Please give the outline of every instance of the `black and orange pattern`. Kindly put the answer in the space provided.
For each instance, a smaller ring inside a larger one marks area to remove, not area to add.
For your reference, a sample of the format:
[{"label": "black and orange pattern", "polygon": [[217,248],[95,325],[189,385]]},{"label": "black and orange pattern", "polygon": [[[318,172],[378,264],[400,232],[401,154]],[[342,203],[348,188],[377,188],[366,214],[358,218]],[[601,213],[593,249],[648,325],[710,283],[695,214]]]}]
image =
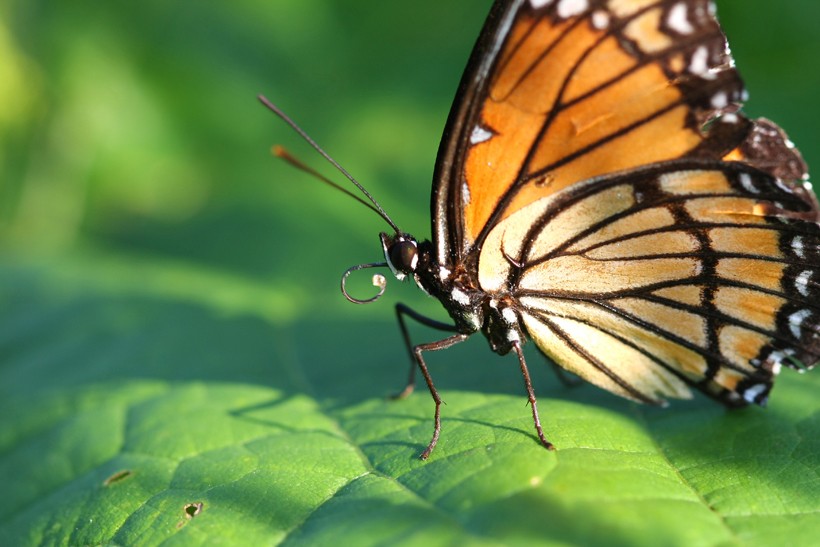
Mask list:
[{"label": "black and orange pattern", "polygon": [[423,457],[431,452],[439,433],[439,400],[421,352],[443,349],[481,330],[496,353],[517,353],[541,440],[545,444],[521,347],[527,337],[560,366],[609,391],[639,401],[662,404],[665,398],[687,398],[692,386],[730,406],[765,403],[775,376],[783,365],[803,371],[820,361],[820,207],[807,181],[807,166],[781,129],[768,120],[749,120],[739,111],[746,94],[709,0],[498,0],[493,7],[462,80],[439,152],[432,202],[433,242],[418,242],[407,234],[382,235],[387,261],[399,275],[412,275],[422,289],[441,300],[454,321],[452,337],[411,349],[402,317],[404,313],[431,326],[439,326],[401,307],[399,313],[406,340],[436,402],[436,432]]}]

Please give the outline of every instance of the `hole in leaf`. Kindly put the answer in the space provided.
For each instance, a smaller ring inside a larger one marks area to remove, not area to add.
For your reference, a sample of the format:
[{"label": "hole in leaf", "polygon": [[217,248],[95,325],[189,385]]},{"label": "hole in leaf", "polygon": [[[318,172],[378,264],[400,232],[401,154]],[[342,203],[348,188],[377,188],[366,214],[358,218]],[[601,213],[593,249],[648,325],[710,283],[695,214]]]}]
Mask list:
[{"label": "hole in leaf", "polygon": [[115,473],[109,476],[104,482],[104,486],[109,486],[114,483],[121,481],[127,478],[132,475],[132,471],[127,469],[126,470],[122,470]]},{"label": "hole in leaf", "polygon": [[188,519],[191,519],[200,514],[202,510],[203,506],[203,502],[197,502],[193,503],[189,503],[184,506],[184,511]]}]

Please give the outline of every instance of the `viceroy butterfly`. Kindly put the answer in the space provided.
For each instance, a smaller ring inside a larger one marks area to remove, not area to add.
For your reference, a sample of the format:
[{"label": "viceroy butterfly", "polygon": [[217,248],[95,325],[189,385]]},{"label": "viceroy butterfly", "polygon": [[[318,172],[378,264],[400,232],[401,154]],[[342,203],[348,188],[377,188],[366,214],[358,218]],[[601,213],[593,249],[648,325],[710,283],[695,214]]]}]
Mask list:
[{"label": "viceroy butterfly", "polygon": [[[420,458],[427,459],[439,439],[441,402],[422,354],[450,347],[481,331],[495,353],[517,355],[539,440],[546,448],[554,448],[543,433],[522,346],[529,337],[544,354],[561,367],[606,390],[639,402],[664,404],[664,398],[689,398],[690,385],[730,407],[765,403],[776,375],[784,365],[802,372],[820,361],[820,210],[800,154],[777,125],[765,119],[750,120],[739,111],[746,93],[709,0],[496,0],[464,72],[444,133],[436,165],[431,203],[432,241],[420,241],[398,228],[370,195],[342,169],[394,230],[380,235],[386,262],[351,267],[342,279],[343,293],[352,301],[343,284],[349,273],[365,267],[389,266],[398,279],[412,278],[421,290],[441,301],[454,323],[440,323],[397,304],[397,316],[412,363],[405,396],[412,391],[417,366],[435,402],[434,434]],[[452,333],[442,340],[413,346],[408,335],[406,318]],[[260,98],[293,126],[280,111]]]}]

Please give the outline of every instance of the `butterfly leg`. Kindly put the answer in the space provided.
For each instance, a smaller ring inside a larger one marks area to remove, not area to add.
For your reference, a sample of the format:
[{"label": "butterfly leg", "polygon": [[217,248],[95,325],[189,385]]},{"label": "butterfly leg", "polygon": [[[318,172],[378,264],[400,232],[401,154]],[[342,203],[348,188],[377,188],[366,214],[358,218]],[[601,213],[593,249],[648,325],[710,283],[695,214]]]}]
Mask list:
[{"label": "butterfly leg", "polygon": [[469,334],[459,333],[439,341],[418,345],[413,348],[413,353],[416,361],[427,384],[432,397],[435,403],[434,426],[434,432],[431,440],[426,448],[420,456],[420,459],[425,460],[427,459],[435,447],[439,437],[441,428],[440,409],[442,401],[438,394],[423,358],[422,353],[426,351],[435,351],[448,348],[467,339]]},{"label": "butterfly leg", "polygon": [[410,358],[410,365],[408,381],[402,391],[392,396],[391,399],[402,399],[408,396],[414,391],[415,383],[415,376],[417,365],[417,361],[414,353],[414,349],[405,320],[405,316],[409,316],[418,322],[426,326],[439,330],[452,332],[456,332],[456,326],[434,320],[422,315],[403,304],[399,303],[396,306],[396,313],[403,339]]},{"label": "butterfly leg", "polygon": [[520,342],[513,342],[512,346],[518,357],[520,367],[532,412],[537,435],[543,446],[549,450],[555,450],[554,445],[545,438],[542,428],[537,408],[537,402],[524,356],[521,347]]}]

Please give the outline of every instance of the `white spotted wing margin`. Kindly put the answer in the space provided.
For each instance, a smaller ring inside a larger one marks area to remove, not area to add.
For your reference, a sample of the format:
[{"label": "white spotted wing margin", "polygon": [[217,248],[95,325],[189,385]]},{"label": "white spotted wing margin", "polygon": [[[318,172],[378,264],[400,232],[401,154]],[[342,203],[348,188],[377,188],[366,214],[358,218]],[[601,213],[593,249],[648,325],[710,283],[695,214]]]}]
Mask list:
[{"label": "white spotted wing margin", "polygon": [[488,237],[480,259],[479,280],[483,289],[497,298],[510,297],[527,334],[545,354],[562,367],[611,392],[642,402],[663,403],[665,398],[689,398],[691,385],[728,405],[765,404],[774,379],[783,365],[802,370],[820,361],[820,225],[806,218],[817,218],[816,201],[766,173],[743,164],[687,160],[651,166],[625,174],[588,181],[524,207],[494,228]]}]

